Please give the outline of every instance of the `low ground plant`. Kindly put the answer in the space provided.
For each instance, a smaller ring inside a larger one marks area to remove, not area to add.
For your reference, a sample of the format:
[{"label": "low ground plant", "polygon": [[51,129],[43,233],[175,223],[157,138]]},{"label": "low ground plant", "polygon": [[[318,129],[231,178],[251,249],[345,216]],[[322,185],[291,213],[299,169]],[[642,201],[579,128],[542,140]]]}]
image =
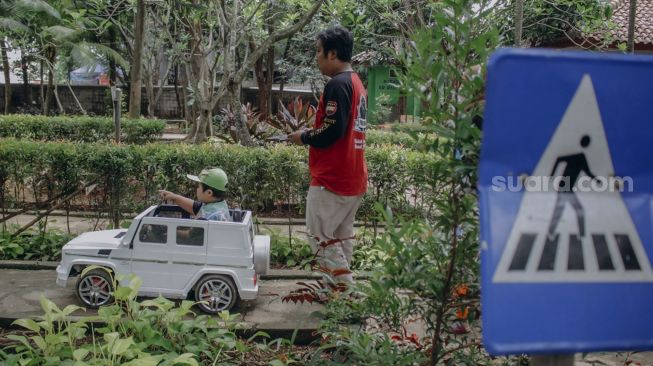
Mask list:
[{"label": "low ground plant", "polygon": [[6,230],[0,230],[0,260],[25,260],[48,261],[57,261],[61,259],[61,249],[65,243],[71,240],[74,236],[63,231],[54,229],[46,230],[34,229],[26,231],[17,236],[12,235],[16,228],[11,227]]},{"label": "low ground plant", "polygon": [[[248,339],[242,339],[237,336],[236,315],[223,312],[217,317],[194,314],[192,301],[175,302],[162,298],[139,301],[136,297],[141,281],[135,276],[120,276],[112,281],[116,290],[112,293],[116,301],[113,305],[102,307],[93,315],[71,320],[71,314],[83,313],[84,309],[74,305],[69,305],[62,309],[43,296],[40,300],[43,313],[38,319],[19,319],[12,324],[25,330],[7,335],[0,352],[0,363],[10,366],[17,365],[139,365],[237,365],[260,364],[284,365],[297,361],[294,353],[290,352],[293,340],[271,339],[265,332],[258,332]],[[86,271],[99,269],[97,267],[87,267]]]}]

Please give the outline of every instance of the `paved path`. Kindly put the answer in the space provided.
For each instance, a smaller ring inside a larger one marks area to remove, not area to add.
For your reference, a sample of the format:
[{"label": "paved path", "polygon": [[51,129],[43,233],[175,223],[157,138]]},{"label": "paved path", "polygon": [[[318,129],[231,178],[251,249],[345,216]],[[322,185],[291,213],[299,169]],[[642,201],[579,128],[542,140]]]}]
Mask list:
[{"label": "paved path", "polygon": [[[240,314],[241,326],[246,329],[245,334],[249,335],[259,330],[267,331],[273,337],[290,337],[294,331],[298,330],[297,343],[308,343],[315,339],[314,331],[318,325],[320,320],[313,312],[325,310],[320,304],[304,304],[282,303],[281,298],[297,287],[296,279],[269,279],[261,282],[259,295],[256,300],[244,302],[232,311]],[[42,314],[39,302],[40,295],[44,295],[62,308],[69,304],[79,304],[73,290],[74,280],[66,289],[55,286],[56,273],[52,270],[34,270],[0,269],[0,327],[7,327],[15,319],[28,317],[33,318]],[[653,352],[623,353],[605,353],[577,354],[575,366],[623,366],[626,360],[631,361],[628,365],[653,366]],[[281,278],[291,276],[299,277],[308,276],[306,272],[294,271],[276,271],[271,278]],[[72,315],[85,315],[94,314],[93,309],[86,312],[79,312]],[[46,261],[40,268],[49,268],[54,264]],[[7,265],[7,262],[0,262],[0,267]]]},{"label": "paved path", "polygon": [[[240,319],[245,328],[253,330],[263,330],[273,334],[290,335],[296,328],[308,336],[315,330],[321,320],[312,313],[323,310],[323,306],[318,304],[302,304],[284,303],[281,299],[291,291],[299,287],[296,280],[271,280],[261,281],[258,298],[252,301],[244,301],[231,312],[240,314]],[[0,326],[6,327],[17,318],[34,318],[42,314],[39,299],[42,294],[61,308],[71,304],[81,305],[74,294],[74,279],[70,280],[67,288],[62,288],[55,285],[56,275],[55,270],[32,270],[0,269]],[[93,310],[75,312],[72,316],[87,316],[96,312]]]}]

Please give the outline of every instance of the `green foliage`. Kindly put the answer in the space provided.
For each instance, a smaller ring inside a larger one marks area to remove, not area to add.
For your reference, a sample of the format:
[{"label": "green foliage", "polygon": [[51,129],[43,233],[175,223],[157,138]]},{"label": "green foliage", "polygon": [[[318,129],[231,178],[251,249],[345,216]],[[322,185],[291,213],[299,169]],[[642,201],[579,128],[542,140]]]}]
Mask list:
[{"label": "green foliage", "polygon": [[409,128],[407,132],[395,132],[391,131],[370,129],[366,131],[366,145],[369,146],[390,145],[394,145],[419,151],[425,151],[439,138],[435,133],[429,132],[413,131]]},{"label": "green foliage", "polygon": [[[612,43],[612,35],[610,31],[615,26],[610,20],[612,13],[610,2],[598,0],[558,0],[554,1],[542,0],[524,0],[524,10],[522,43],[526,45],[537,46],[569,44],[586,48],[603,48]],[[502,35],[504,44],[509,45],[514,44],[514,0],[500,0],[495,5],[498,10],[496,19]]]},{"label": "green foliage", "polygon": [[10,231],[0,231],[0,260],[26,260],[49,261],[55,261],[61,259],[61,250],[62,246],[73,238],[73,236],[58,230],[28,230],[15,237],[11,236]]},{"label": "green foliage", "polygon": [[351,270],[356,271],[369,271],[379,267],[381,263],[388,259],[388,253],[384,252],[376,243],[378,233],[368,228],[364,228],[357,233],[356,243],[354,245],[354,250],[350,267]]},{"label": "green foliage", "polygon": [[369,120],[370,124],[375,125],[387,122],[392,112],[392,108],[391,97],[386,94],[382,94],[377,97],[375,101],[376,105],[376,109],[369,115]]},{"label": "green foliage", "polygon": [[[481,115],[485,63],[489,54],[498,45],[498,31],[487,20],[492,14],[484,8],[482,2],[473,0],[445,0],[434,4],[433,23],[413,34],[411,46],[400,57],[403,63],[402,88],[407,94],[419,96],[426,112],[422,120],[434,138],[423,142],[419,148],[435,158],[427,163],[406,158],[410,155],[403,151],[400,156],[385,156],[383,161],[375,160],[374,153],[368,153],[368,159],[378,168],[369,176],[383,184],[378,190],[395,195],[420,194],[419,201],[428,203],[436,213],[425,218],[411,219],[395,212],[397,200],[377,204],[376,209],[385,223],[383,234],[371,246],[371,250],[381,253],[368,282],[358,282],[350,297],[344,296],[328,306],[326,318],[322,325],[323,338],[330,340],[322,347],[354,364],[374,359],[378,365],[411,365],[428,363],[432,365],[488,365],[493,363],[473,335],[479,332],[479,306],[478,219],[475,188],[481,131],[472,122]],[[407,170],[424,172],[411,181],[417,192],[391,180],[394,175],[403,176]],[[424,331],[424,337],[407,332],[406,328],[416,321]],[[419,142],[418,133],[411,131],[411,135]],[[351,322],[363,324],[352,327]]]},{"label": "green foliage", "polygon": [[[229,201],[231,206],[237,206],[257,212],[271,210],[277,201],[296,203],[303,207],[309,180],[306,150],[299,147],[277,144],[264,148],[248,148],[237,145],[211,145],[155,144],[135,145],[93,144],[54,142],[34,142],[4,138],[0,144],[0,184],[0,193],[4,194],[5,205],[23,205],[27,200],[20,193],[26,187],[37,193],[36,199],[41,202],[51,199],[63,193],[73,191],[85,183],[97,182],[97,188],[86,204],[99,205],[97,209],[111,211],[113,216],[122,212],[138,212],[149,205],[161,202],[156,190],[165,189],[192,197],[195,193],[194,183],[186,178],[186,174],[198,172],[207,167],[220,166],[229,176]],[[391,205],[401,212],[413,216],[433,215],[434,207],[428,198],[436,183],[434,169],[439,164],[437,157],[431,154],[412,151],[395,146],[385,146],[367,148],[370,189],[363,202],[358,219],[372,218],[374,202],[379,201]],[[406,191],[412,192],[408,197]]]},{"label": "green foliage", "polygon": [[431,133],[435,132],[435,128],[432,126],[419,123],[395,123],[391,124],[387,124],[383,127],[389,127],[391,131],[399,133],[409,133],[407,134],[416,133]]},{"label": "green foliage", "polygon": [[276,116],[273,116],[266,122],[273,127],[285,133],[289,133],[306,128],[313,127],[316,115],[316,108],[307,102],[305,104],[300,96],[299,96],[289,102],[287,109],[280,99],[278,103],[279,109]]},{"label": "green foliage", "polygon": [[[111,118],[103,117],[89,117],[83,116],[71,117],[59,116],[51,117],[36,115],[5,115],[0,117],[0,137],[24,138],[49,141],[56,140],[65,140],[85,142],[111,141],[115,135],[113,122]],[[122,140],[131,143],[143,143],[153,141],[161,136],[165,128],[165,122],[160,120],[138,119],[140,120],[121,120]]]},{"label": "green foliage", "polygon": [[308,262],[312,259],[314,255],[304,235],[293,235],[292,238],[281,234],[281,229],[277,229],[270,227],[263,227],[262,234],[271,236],[270,251],[270,259],[271,263],[275,263],[284,267],[300,267],[300,269],[309,269]]},{"label": "green foliage", "polygon": [[[6,337],[14,344],[5,345],[0,353],[0,360],[7,365],[197,365],[201,362],[207,364],[238,364],[243,354],[253,349],[268,349],[267,343],[256,344],[238,338],[235,333],[235,317],[225,311],[219,317],[195,316],[191,309],[194,303],[190,301],[182,301],[179,305],[161,297],[140,302],[136,298],[141,282],[139,278],[132,275],[113,278],[115,304],[100,308],[96,316],[83,317],[79,320],[71,321],[69,316],[83,308],[72,305],[60,309],[51,301],[42,296],[40,300],[44,315],[37,321],[29,319],[19,319],[13,324],[27,330],[27,335],[10,335]],[[267,334],[258,331],[255,337],[270,338]],[[102,322],[102,326],[96,329],[92,322]],[[91,265],[85,271],[99,268]]]},{"label": "green foliage", "polygon": [[[214,126],[214,134],[219,138],[229,143],[238,143],[239,139],[237,127],[237,120],[242,116],[233,112],[231,106],[229,105],[221,110],[221,114],[214,116],[213,120]],[[241,110],[246,120],[246,125],[250,135],[255,141],[260,142],[264,140],[268,137],[273,134],[273,130],[269,129],[267,125],[260,120],[260,113],[256,111],[254,107],[249,102],[241,106]]]}]

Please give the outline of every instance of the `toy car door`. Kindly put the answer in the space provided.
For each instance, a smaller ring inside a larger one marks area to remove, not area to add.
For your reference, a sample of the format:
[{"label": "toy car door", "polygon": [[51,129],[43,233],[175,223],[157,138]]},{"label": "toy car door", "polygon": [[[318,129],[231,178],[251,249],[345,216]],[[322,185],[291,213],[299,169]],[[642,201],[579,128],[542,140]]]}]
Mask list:
[{"label": "toy car door", "polygon": [[141,292],[163,292],[167,287],[168,282],[171,277],[169,266],[169,257],[168,242],[171,235],[169,226],[169,219],[161,218],[155,218],[145,217],[142,221],[136,234],[133,241],[133,250],[131,266],[132,273],[141,278],[142,281]]},{"label": "toy car door", "polygon": [[183,289],[188,283],[197,271],[204,267],[206,263],[208,231],[208,221],[204,220],[176,220],[176,224],[170,224],[171,234],[169,241],[170,271],[175,274],[174,278],[170,279],[170,285],[178,289]]}]

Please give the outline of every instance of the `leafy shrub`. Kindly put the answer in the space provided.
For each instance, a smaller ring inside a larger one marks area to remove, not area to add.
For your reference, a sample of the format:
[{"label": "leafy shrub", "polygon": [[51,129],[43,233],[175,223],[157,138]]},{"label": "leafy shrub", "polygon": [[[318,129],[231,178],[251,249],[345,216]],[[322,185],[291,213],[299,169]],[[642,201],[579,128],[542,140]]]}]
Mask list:
[{"label": "leafy shrub", "polygon": [[[13,324],[28,330],[26,335],[9,335],[5,338],[13,343],[5,343],[0,351],[0,361],[6,365],[185,365],[213,364],[238,364],[246,353],[254,349],[267,350],[269,344],[252,342],[253,337],[270,338],[266,333],[258,332],[249,340],[240,340],[235,333],[235,317],[227,312],[220,313],[219,317],[195,316],[191,309],[194,303],[190,301],[183,301],[178,305],[162,297],[138,302],[136,298],[141,282],[139,278],[129,275],[113,280],[115,304],[99,308],[97,316],[91,316],[72,321],[69,316],[82,308],[71,304],[61,310],[51,301],[42,296],[40,301],[44,314],[38,322],[30,319],[18,319]],[[94,328],[93,322],[104,323],[98,328]],[[126,287],[118,286],[118,282],[130,284]],[[98,267],[90,266],[87,271]]]},{"label": "leafy shrub", "polygon": [[[9,203],[21,205],[31,201],[20,193],[27,188],[36,193],[34,198],[39,202],[47,201],[63,193],[74,191],[83,184],[98,183],[93,197],[79,198],[76,202],[110,212],[112,217],[121,217],[123,212],[138,212],[149,205],[159,203],[157,189],[166,189],[192,197],[195,193],[195,184],[186,178],[186,174],[198,172],[207,167],[221,166],[229,176],[229,204],[258,212],[269,210],[278,202],[296,204],[303,208],[309,181],[306,150],[300,147],[278,144],[265,148],[249,148],[238,145],[199,145],[165,144],[127,145],[52,142],[43,143],[3,138],[0,142],[0,198],[5,208]],[[377,147],[372,146],[367,149],[369,189],[359,212],[358,220],[373,219],[373,203],[379,201],[410,217],[434,215],[435,208],[428,198],[438,186],[438,158],[431,154],[408,150],[396,146],[385,145]]]},{"label": "leafy shrub", "polygon": [[376,110],[369,115],[369,120],[370,124],[375,125],[387,122],[389,118],[392,113],[392,108],[391,97],[387,94],[380,94],[376,99]]},{"label": "leafy shrub", "polygon": [[299,267],[303,269],[307,269],[307,262],[313,258],[313,253],[308,243],[305,239],[305,235],[294,235],[291,237],[285,236],[281,234],[281,229],[267,227],[263,227],[262,233],[271,237],[270,250],[270,260],[272,264],[276,264],[285,267]]},{"label": "leafy shrub", "polygon": [[[221,109],[221,114],[214,117],[214,126],[215,130],[214,134],[219,138],[229,143],[238,143],[240,139],[238,135],[237,120],[241,118],[240,114],[237,114],[232,111],[231,105],[227,105],[225,108]],[[260,114],[249,102],[241,106],[242,112],[245,116],[247,129],[250,135],[255,141],[260,142],[271,136],[275,131],[266,124],[260,121]]]},{"label": "leafy shrub", "polygon": [[397,132],[369,129],[366,133],[366,142],[367,146],[395,145],[420,151],[426,151],[436,140],[441,139],[438,135],[432,132],[428,133],[424,132]]},{"label": "leafy shrub", "polygon": [[[50,117],[39,115],[2,115],[0,119],[0,137],[24,138],[48,141],[55,140],[66,140],[84,142],[111,141],[114,137],[114,123],[110,117],[99,117],[77,116],[73,117],[59,116]],[[141,143],[155,140],[160,137],[165,128],[165,122],[160,120],[139,119],[135,120],[123,119],[121,123],[122,140],[131,143]]]},{"label": "leafy shrub", "polygon": [[61,249],[64,244],[71,240],[74,236],[63,232],[59,230],[50,230],[46,231],[36,230],[28,230],[13,238],[9,231],[0,231],[0,260],[26,260],[49,261],[56,261],[61,259]]},{"label": "leafy shrub", "polygon": [[290,133],[305,128],[309,128],[314,125],[316,114],[316,108],[308,102],[304,103],[301,97],[298,96],[289,102],[287,109],[279,99],[279,110],[276,115],[267,120],[267,123],[273,127],[286,133]]},{"label": "leafy shrub", "polygon": [[395,132],[412,133],[432,133],[436,130],[433,125],[418,123],[394,123],[392,124],[386,124],[385,127],[389,127],[391,131]]}]

